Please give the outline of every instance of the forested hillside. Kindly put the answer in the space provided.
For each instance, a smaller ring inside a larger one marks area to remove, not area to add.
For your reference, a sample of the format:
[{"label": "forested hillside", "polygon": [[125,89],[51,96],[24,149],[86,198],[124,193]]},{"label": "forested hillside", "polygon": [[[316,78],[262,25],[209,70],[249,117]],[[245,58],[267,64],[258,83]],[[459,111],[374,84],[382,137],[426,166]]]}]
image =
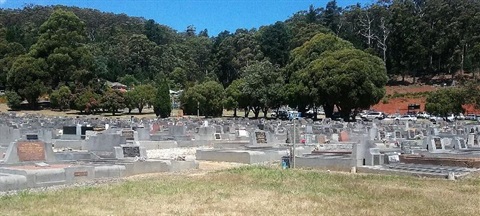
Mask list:
[{"label": "forested hillside", "polygon": [[[28,6],[20,10],[0,10],[0,88],[5,88],[20,100],[25,98],[34,108],[40,95],[58,93],[63,85],[64,94],[71,95],[71,100],[62,102],[65,107],[85,111],[85,102],[94,110],[107,100],[101,98],[106,93],[104,80],[121,82],[129,86],[147,85],[146,90],[151,97],[161,80],[165,80],[172,89],[184,89],[183,106],[186,113],[196,113],[197,104],[201,102],[201,113],[207,115],[218,115],[222,107],[234,109],[239,108],[257,113],[286,104],[301,110],[322,105],[329,116],[335,106],[347,117],[353,109],[364,108],[379,102],[385,93],[386,75],[403,75],[432,76],[440,73],[453,75],[459,72],[476,72],[480,65],[480,1],[472,0],[384,0],[372,5],[353,5],[342,9],[333,0],[323,8],[312,7],[294,14],[288,19],[255,29],[238,29],[234,32],[224,31],[217,35],[209,35],[207,30],[196,30],[193,25],[180,32],[150,20],[119,14],[104,13],[97,10],[60,6],[47,7],[39,6]],[[132,95],[117,102],[116,107],[138,108],[138,98],[135,103]],[[143,100],[141,106],[152,103]]]}]

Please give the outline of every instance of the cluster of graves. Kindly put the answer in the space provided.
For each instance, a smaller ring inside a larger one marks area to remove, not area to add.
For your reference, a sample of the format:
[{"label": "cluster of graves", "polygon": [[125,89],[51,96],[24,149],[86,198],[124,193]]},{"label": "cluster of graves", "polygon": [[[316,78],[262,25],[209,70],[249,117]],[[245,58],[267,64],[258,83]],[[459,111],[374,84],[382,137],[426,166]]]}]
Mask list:
[{"label": "cluster of graves", "polygon": [[[115,178],[144,173],[177,171],[198,168],[198,160],[231,162],[249,164],[254,164],[279,161],[285,157],[289,158],[295,167],[362,172],[415,175],[447,178],[460,178],[478,172],[480,167],[480,125],[470,124],[463,122],[435,124],[428,122],[411,123],[407,122],[359,122],[355,123],[339,122],[329,120],[315,121],[303,119],[293,121],[237,119],[202,119],[192,118],[170,119],[128,119],[72,117],[50,117],[10,113],[0,115],[0,191],[39,187],[105,178]],[[201,147],[203,146],[214,147],[209,149],[200,148],[196,150],[195,160],[188,160],[184,158],[148,158],[147,154],[149,150]]]}]

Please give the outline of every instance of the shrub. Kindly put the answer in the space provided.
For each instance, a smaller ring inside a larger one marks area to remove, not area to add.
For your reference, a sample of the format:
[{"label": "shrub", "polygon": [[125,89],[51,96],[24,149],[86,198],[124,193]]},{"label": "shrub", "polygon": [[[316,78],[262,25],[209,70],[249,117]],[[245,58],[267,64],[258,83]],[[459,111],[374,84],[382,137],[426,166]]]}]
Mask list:
[{"label": "shrub", "polygon": [[20,107],[22,100],[22,99],[17,93],[12,91],[8,91],[7,93],[6,91],[7,103],[8,107],[13,110],[18,110]]},{"label": "shrub", "polygon": [[164,79],[165,80],[161,81],[156,93],[155,98],[153,102],[154,111],[157,117],[165,118],[170,117],[171,111],[172,111],[172,107],[170,99],[169,88],[167,81]]}]

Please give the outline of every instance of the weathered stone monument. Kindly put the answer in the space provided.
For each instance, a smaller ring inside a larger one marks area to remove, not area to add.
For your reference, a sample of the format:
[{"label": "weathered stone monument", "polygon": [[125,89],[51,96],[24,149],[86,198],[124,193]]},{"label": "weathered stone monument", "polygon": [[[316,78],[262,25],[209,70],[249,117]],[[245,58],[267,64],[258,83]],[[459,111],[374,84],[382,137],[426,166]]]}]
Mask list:
[{"label": "weathered stone monument", "polygon": [[7,150],[4,162],[8,164],[24,163],[43,162],[54,162],[56,161],[52,147],[52,145],[38,140],[19,140],[19,141],[11,143]]}]

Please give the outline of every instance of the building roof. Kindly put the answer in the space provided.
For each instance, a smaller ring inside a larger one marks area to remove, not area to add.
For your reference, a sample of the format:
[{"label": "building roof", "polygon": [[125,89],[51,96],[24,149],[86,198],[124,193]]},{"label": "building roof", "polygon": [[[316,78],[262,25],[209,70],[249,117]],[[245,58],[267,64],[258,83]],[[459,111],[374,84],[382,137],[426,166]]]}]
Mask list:
[{"label": "building roof", "polygon": [[107,81],[106,84],[111,87],[117,87],[126,88],[127,86],[121,83],[117,82],[111,82]]}]

